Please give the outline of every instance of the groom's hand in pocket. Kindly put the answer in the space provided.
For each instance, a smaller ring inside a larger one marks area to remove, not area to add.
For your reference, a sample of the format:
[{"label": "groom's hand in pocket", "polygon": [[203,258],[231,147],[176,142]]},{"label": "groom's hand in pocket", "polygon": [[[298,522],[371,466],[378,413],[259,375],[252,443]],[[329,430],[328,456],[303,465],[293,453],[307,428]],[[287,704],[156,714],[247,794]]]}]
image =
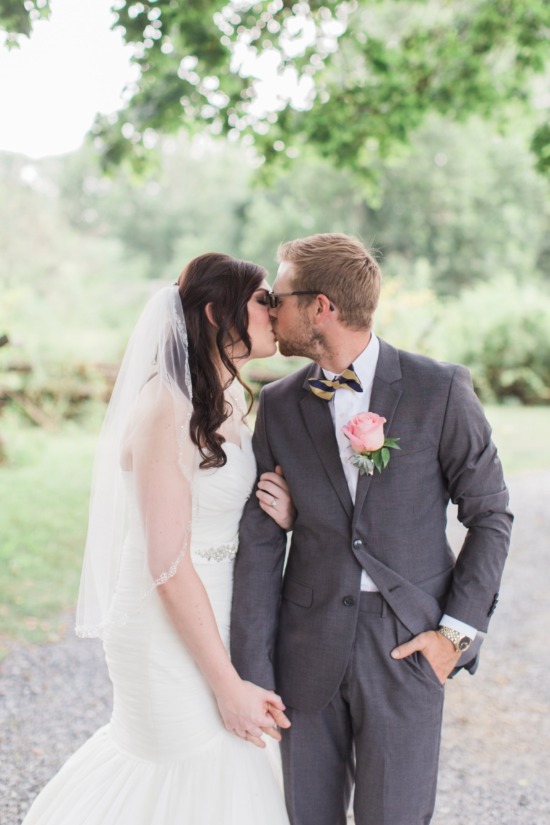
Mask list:
[{"label": "groom's hand in pocket", "polygon": [[415,652],[419,652],[424,655],[441,684],[445,684],[448,677],[455,667],[461,654],[456,652],[452,643],[436,631],[425,631],[412,639],[408,642],[397,647],[391,652],[392,658],[397,659],[406,658]]}]

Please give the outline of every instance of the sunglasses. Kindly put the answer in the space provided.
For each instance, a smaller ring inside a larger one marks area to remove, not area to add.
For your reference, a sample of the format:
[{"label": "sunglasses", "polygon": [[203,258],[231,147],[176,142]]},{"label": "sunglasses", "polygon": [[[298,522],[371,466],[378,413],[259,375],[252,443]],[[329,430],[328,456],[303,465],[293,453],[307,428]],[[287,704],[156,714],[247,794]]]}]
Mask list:
[{"label": "sunglasses", "polygon": [[321,294],[318,290],[314,291],[302,291],[298,290],[300,291],[295,291],[283,293],[276,293],[270,292],[266,294],[268,305],[271,309],[277,309],[281,304],[281,298],[296,295],[317,295]]}]

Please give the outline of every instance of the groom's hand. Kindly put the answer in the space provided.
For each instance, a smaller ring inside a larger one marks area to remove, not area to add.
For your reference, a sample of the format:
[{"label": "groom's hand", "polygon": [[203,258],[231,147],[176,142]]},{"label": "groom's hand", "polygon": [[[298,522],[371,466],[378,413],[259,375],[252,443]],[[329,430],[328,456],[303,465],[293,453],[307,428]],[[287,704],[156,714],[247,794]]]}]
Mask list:
[{"label": "groom's hand", "polygon": [[438,632],[434,631],[425,631],[407,642],[394,649],[391,653],[393,659],[403,659],[418,651],[425,656],[441,684],[445,683],[448,677],[455,667],[461,654],[456,652],[452,643]]},{"label": "groom's hand", "polygon": [[277,727],[262,728],[263,732],[273,738],[277,741],[281,741],[282,737],[278,728],[288,729],[291,725],[290,721],[283,711],[271,704],[268,704],[266,709],[273,719]]},{"label": "groom's hand", "polygon": [[[291,726],[291,722],[283,711],[279,708],[268,702],[267,711],[273,719],[277,727],[287,729]],[[273,727],[263,731],[272,735],[275,730]],[[280,733],[279,736],[280,739]]]},{"label": "groom's hand", "polygon": [[[272,717],[277,727],[261,727],[264,734],[268,735],[277,741],[280,742],[282,738],[280,731],[276,728],[279,727],[285,729],[289,728],[291,724],[287,716],[280,709],[269,703],[267,704],[266,710]],[[244,738],[249,742],[261,748],[265,748],[265,742],[263,742],[262,738],[253,736],[249,733],[247,733]]]}]

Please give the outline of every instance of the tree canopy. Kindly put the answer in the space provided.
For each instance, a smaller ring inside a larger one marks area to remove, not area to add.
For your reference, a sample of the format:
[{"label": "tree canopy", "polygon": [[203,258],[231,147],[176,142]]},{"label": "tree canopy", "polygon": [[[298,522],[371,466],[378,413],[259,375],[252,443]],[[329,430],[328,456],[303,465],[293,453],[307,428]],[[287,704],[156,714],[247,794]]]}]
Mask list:
[{"label": "tree canopy", "polygon": [[[2,386],[25,391],[32,402],[50,409],[65,398],[70,416],[92,390],[98,397],[105,389],[104,376],[114,373],[128,335],[148,296],[161,284],[173,283],[189,259],[208,250],[218,250],[263,264],[274,274],[276,249],[281,240],[329,230],[355,233],[378,251],[384,273],[383,294],[376,320],[377,333],[397,346],[468,365],[484,400],[513,397],[527,403],[550,402],[550,181],[535,173],[522,134],[496,136],[492,124],[475,117],[465,124],[449,124],[442,116],[431,115],[413,137],[409,153],[380,169],[379,202],[375,208],[354,171],[336,168],[310,150],[305,161],[265,182],[256,180],[245,148],[227,141],[193,140],[184,134],[161,143],[157,165],[137,178],[124,163],[107,177],[99,171],[93,146],[85,145],[68,156],[31,161],[23,156],[0,152],[0,295],[0,332],[8,335],[10,344],[0,349]],[[284,361],[274,359],[272,378],[286,370]],[[8,365],[32,366],[32,371],[11,371]]]},{"label": "tree canopy", "polygon": [[[129,155],[139,159],[155,141],[157,133],[204,129],[252,142],[266,159],[293,159],[308,145],[337,164],[368,176],[379,159],[391,156],[432,111],[458,121],[473,113],[504,119],[512,114],[533,118],[532,146],[539,171],[550,173],[550,131],[547,98],[536,92],[535,75],[544,76],[550,62],[550,3],[546,0],[384,0],[261,0],[195,0],[183,3],[172,0],[112,0],[117,23],[126,42],[132,44],[140,78],[129,92],[127,105],[115,116],[97,121],[94,133],[108,164]],[[0,6],[0,25],[13,34],[28,34],[32,19],[47,11],[48,0],[9,1]],[[264,78],[267,67],[272,71],[271,83]]]}]

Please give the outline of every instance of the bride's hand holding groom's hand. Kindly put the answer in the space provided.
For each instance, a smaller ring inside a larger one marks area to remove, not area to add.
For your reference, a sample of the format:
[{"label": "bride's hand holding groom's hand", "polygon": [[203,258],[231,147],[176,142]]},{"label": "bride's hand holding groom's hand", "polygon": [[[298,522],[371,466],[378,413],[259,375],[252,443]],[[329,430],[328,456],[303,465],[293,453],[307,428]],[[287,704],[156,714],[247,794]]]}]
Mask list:
[{"label": "bride's hand holding groom's hand", "polygon": [[217,696],[217,703],[226,729],[264,749],[265,743],[262,739],[262,734],[266,733],[276,739],[281,739],[276,726],[289,727],[290,723],[284,713],[285,707],[280,697],[273,691],[264,689],[244,680],[238,679],[230,681]]},{"label": "bride's hand holding groom's hand", "polygon": [[283,475],[281,466],[277,465],[274,472],[266,472],[261,475],[256,493],[260,507],[283,529],[287,531],[293,528],[296,516],[296,510],[293,504],[287,482]]},{"label": "bride's hand holding groom's hand", "polygon": [[284,712],[277,707],[269,703],[267,709],[269,713],[272,717],[275,723],[276,727],[272,727],[263,729],[265,733],[280,742],[282,738],[278,728],[287,729],[291,726],[290,721]]},{"label": "bride's hand holding groom's hand", "polygon": [[[285,729],[290,728],[291,724],[287,716],[277,708],[269,704],[268,707],[268,711],[272,716],[277,726],[277,727],[262,728],[263,733],[269,736],[279,743],[282,738],[279,727]],[[261,738],[253,737],[248,733],[246,736],[247,741],[259,747],[265,747],[265,743]]]}]

